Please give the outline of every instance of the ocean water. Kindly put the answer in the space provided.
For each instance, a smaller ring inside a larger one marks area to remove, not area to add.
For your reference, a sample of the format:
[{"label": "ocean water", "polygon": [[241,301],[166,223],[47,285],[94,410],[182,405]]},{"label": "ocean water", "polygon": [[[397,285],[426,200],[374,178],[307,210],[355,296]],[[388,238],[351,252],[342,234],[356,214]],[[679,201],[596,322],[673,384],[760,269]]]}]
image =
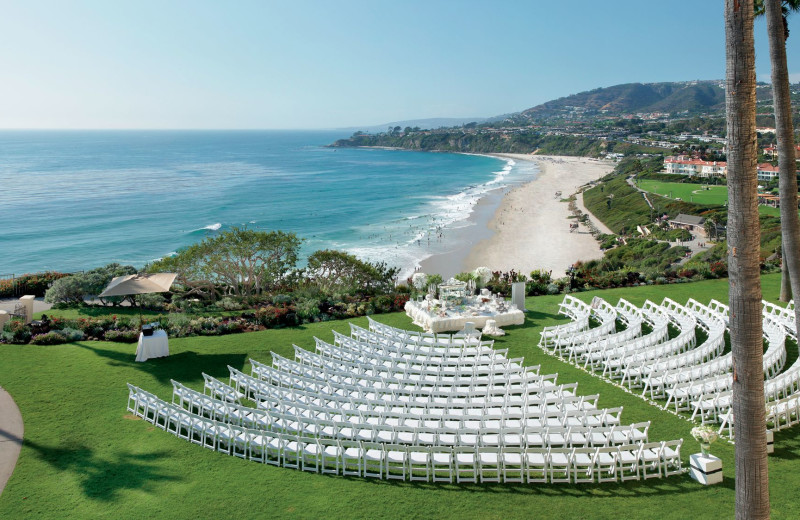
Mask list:
[{"label": "ocean water", "polygon": [[451,230],[464,225],[476,202],[488,192],[532,179],[537,171],[532,163],[518,163],[486,156],[368,149],[331,149],[323,146],[347,135],[340,132],[289,131],[0,131],[0,274],[48,270],[77,271],[115,262],[140,266],[235,225],[254,229],[292,231],[304,239],[303,254],[326,248],[343,249],[367,260],[384,260],[409,274],[420,260],[447,249]]}]

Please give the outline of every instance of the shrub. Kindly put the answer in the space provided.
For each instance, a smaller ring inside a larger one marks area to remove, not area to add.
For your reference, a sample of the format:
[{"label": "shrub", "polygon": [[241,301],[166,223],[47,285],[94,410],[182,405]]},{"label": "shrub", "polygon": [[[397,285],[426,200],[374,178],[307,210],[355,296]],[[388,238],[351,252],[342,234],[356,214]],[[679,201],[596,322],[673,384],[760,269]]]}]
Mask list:
[{"label": "shrub", "polygon": [[284,305],[279,306],[269,305],[267,306],[258,308],[255,313],[256,318],[265,328],[273,328],[280,325],[285,325],[287,322],[287,317],[290,309]]},{"label": "shrub", "polygon": [[393,301],[391,297],[387,295],[381,295],[376,297],[371,300],[373,306],[376,313],[382,313],[391,312],[393,304]]},{"label": "shrub", "polygon": [[79,341],[84,339],[84,332],[80,330],[72,328],[67,327],[58,331],[61,335],[65,337],[66,341],[69,342]]},{"label": "shrub", "polygon": [[151,293],[149,294],[142,294],[135,297],[137,305],[147,309],[158,310],[164,309],[165,304],[166,300],[162,294],[156,293]]},{"label": "shrub", "polygon": [[18,320],[12,320],[3,327],[2,338],[4,342],[15,344],[25,344],[29,342],[31,337],[30,328],[20,321]]},{"label": "shrub", "polygon": [[316,320],[321,315],[320,306],[320,300],[314,299],[301,299],[296,304],[296,315],[298,319],[305,321],[312,322]]},{"label": "shrub", "polygon": [[58,331],[52,331],[45,333],[36,335],[31,338],[30,343],[38,345],[53,345],[62,344],[67,342],[67,338]]},{"label": "shrub", "polygon": [[138,341],[139,331],[131,330],[109,330],[105,332],[104,338],[106,341],[126,343],[132,343]]},{"label": "shrub", "polygon": [[230,297],[224,297],[216,304],[224,310],[228,311],[232,311],[241,310],[243,307],[243,305]]}]

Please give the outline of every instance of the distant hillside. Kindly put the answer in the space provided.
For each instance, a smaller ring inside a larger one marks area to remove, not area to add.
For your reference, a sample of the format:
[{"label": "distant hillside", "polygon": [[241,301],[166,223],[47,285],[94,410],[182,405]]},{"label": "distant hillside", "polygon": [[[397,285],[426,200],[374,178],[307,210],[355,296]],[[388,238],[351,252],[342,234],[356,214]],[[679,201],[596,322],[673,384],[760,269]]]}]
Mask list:
[{"label": "distant hillside", "polygon": [[641,83],[631,83],[596,89],[560,98],[523,111],[519,115],[530,119],[545,118],[573,112],[576,108],[580,111],[606,111],[611,114],[620,114],[642,112],[706,112],[724,109],[724,87],[721,81],[691,81],[693,82]]},{"label": "distant hillside", "polygon": [[411,127],[418,127],[422,129],[432,129],[456,127],[473,122],[480,123],[487,121],[487,117],[478,117],[474,118],[431,118],[410,120],[391,122],[379,125],[367,125],[359,127],[353,127],[341,129],[350,131],[379,132],[385,131],[390,127],[398,126],[402,128]]}]

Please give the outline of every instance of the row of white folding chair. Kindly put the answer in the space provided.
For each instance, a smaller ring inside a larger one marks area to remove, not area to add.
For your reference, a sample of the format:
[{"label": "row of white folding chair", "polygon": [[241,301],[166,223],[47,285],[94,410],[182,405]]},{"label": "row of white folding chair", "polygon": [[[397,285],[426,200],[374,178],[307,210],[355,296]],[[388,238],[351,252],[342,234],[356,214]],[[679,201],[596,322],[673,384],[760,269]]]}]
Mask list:
[{"label": "row of white folding chair", "polygon": [[[506,477],[509,473],[524,478],[524,462],[530,458],[546,480],[549,472],[551,481],[559,468],[559,453],[569,453],[567,473],[574,468],[582,468],[583,457],[573,458],[575,454],[591,454],[601,450],[606,453],[616,453],[620,461],[626,461],[620,452],[641,453],[642,448],[659,453],[658,459],[650,457],[651,466],[657,470],[649,476],[661,476],[662,460],[665,476],[676,469],[676,460],[679,470],[679,444],[661,443],[659,451],[655,447],[658,443],[595,448],[526,449],[521,447],[440,446],[404,445],[329,439],[251,429],[207,419],[190,413],[129,385],[129,410],[139,412],[141,397],[152,412],[136,413],[156,425],[178,436],[209,448],[252,460],[295,469],[326,473],[342,473],[351,475],[420,480],[448,481],[454,479],[463,482],[475,478],[476,471],[482,480],[493,481],[502,472],[506,481],[519,481],[514,477]],[[641,463],[649,461],[640,457]],[[474,468],[475,460],[480,466]]]},{"label": "row of white folding chair", "polygon": [[518,371],[507,374],[492,371],[491,367],[457,376],[440,373],[428,373],[416,370],[405,370],[401,372],[390,372],[385,369],[363,364],[323,358],[310,353],[302,353],[296,351],[296,355],[306,362],[294,361],[274,353],[272,355],[273,367],[307,377],[325,374],[327,380],[335,380],[369,386],[379,386],[388,385],[393,388],[414,388],[419,387],[446,388],[477,385],[512,386],[538,385],[542,378],[536,374],[522,374]]},{"label": "row of white folding chair", "polygon": [[555,417],[562,424],[591,426],[620,424],[621,407],[597,409],[597,395],[589,396],[550,396],[537,402],[532,401],[521,405],[470,403],[427,403],[420,405],[388,400],[373,400],[321,395],[315,392],[308,392],[262,385],[252,397],[261,406],[260,402],[272,399],[285,405],[338,412],[356,411],[380,415],[406,416],[413,418],[428,416],[432,418],[449,417],[483,418],[489,420],[535,419],[546,422]]},{"label": "row of white folding chair", "polygon": [[[685,369],[672,370],[658,374],[651,373],[645,383],[643,393],[650,392],[652,398],[663,397],[667,388],[694,381],[701,382],[701,380],[710,378],[715,379],[718,374],[732,371],[732,357],[730,353],[723,356],[715,358],[708,362]],[[786,356],[785,343],[785,328],[765,313],[763,324],[764,336],[768,343],[768,347],[763,357],[764,370],[765,376],[769,379],[775,377],[782,369],[785,363]]]},{"label": "row of white folding chair", "polygon": [[[350,427],[360,424],[367,426],[386,425],[391,428],[408,427],[412,430],[424,426],[430,428],[470,429],[477,430],[551,426],[578,427],[618,426],[621,409],[580,411],[576,410],[557,414],[551,413],[503,415],[501,410],[485,410],[483,415],[453,415],[435,414],[399,412],[373,412],[354,407],[333,409],[296,402],[285,402],[278,398],[256,395],[259,410],[213,398],[189,388],[173,380],[173,403],[187,409],[192,412],[218,420],[224,420],[240,425],[262,429],[273,429],[283,421],[307,420],[310,424],[324,420],[338,422]],[[315,428],[301,428],[305,433],[314,432]]]},{"label": "row of white folding chair", "polygon": [[471,348],[460,349],[456,347],[446,348],[433,347],[429,350],[422,351],[404,344],[390,344],[386,342],[374,342],[346,335],[333,331],[334,340],[333,345],[366,355],[376,355],[412,361],[423,361],[437,358],[441,359],[441,363],[447,363],[452,359],[459,363],[465,363],[471,361],[476,364],[498,361],[502,361],[507,355],[507,349],[496,349],[485,347],[479,350]]},{"label": "row of white folding chair", "polygon": [[245,376],[239,371],[231,370],[231,381],[249,392],[251,396],[256,394],[270,396],[285,400],[296,400],[320,406],[346,409],[350,408],[361,409],[393,410],[402,407],[412,413],[420,413],[424,410],[441,415],[447,414],[480,415],[493,410],[506,410],[510,413],[543,413],[552,411],[587,410],[596,409],[598,395],[578,396],[574,394],[577,383],[556,386],[540,395],[523,395],[521,400],[513,396],[489,401],[484,397],[465,397],[451,396],[446,399],[438,399],[430,400],[428,395],[414,397],[404,394],[396,395],[392,393],[377,395],[373,392],[364,390],[346,395],[322,392],[318,389],[303,389],[277,385],[269,381]]},{"label": "row of white folding chair", "polygon": [[571,362],[575,359],[586,360],[592,352],[604,350],[611,346],[617,346],[633,340],[641,336],[644,317],[641,310],[631,304],[626,300],[620,299],[617,305],[617,317],[625,326],[624,330],[617,332],[613,332],[600,338],[595,338],[582,342],[575,343],[565,346],[562,350],[566,350],[569,354],[567,359]]},{"label": "row of white folding chair", "polygon": [[365,342],[333,331],[334,343],[329,343],[314,337],[316,346],[325,346],[333,355],[337,352],[354,354],[387,362],[402,362],[412,364],[434,364],[442,366],[468,366],[504,363],[519,363],[518,358],[510,361],[507,357],[508,349],[484,349],[479,353],[450,349],[446,352],[441,349],[423,352],[412,352],[399,347]]},{"label": "row of white folding chair", "polygon": [[472,367],[501,365],[514,366],[521,366],[522,358],[508,359],[503,351],[496,355],[492,354],[477,356],[441,356],[430,354],[400,355],[392,350],[385,350],[380,347],[365,347],[360,343],[345,336],[337,336],[335,344],[330,344],[315,337],[315,350],[318,355],[340,359],[349,359],[371,364],[381,364],[388,367],[393,365],[422,366],[438,366],[450,371],[456,368],[463,367],[467,368]]},{"label": "row of white folding chair", "polygon": [[538,365],[528,367],[522,366],[523,358],[519,358],[512,363],[462,364],[441,365],[434,362],[412,362],[379,356],[372,357],[353,352],[332,348],[328,345],[321,342],[316,345],[316,353],[310,354],[306,351],[295,346],[295,357],[298,362],[320,366],[327,363],[349,364],[348,370],[355,370],[360,371],[371,370],[389,373],[394,373],[417,377],[436,375],[444,377],[461,377],[496,373],[501,370],[506,369],[505,376],[507,380],[518,382],[524,379],[538,377],[540,366]]},{"label": "row of white folding chair", "polygon": [[766,316],[763,321],[763,334],[769,346],[763,356],[763,366],[766,379],[771,379],[775,377],[781,372],[785,365],[787,353],[785,346],[786,335],[785,328],[782,324]]},{"label": "row of white folding chair", "polygon": [[712,309],[710,306],[704,305],[693,298],[689,298],[685,307],[690,310],[702,325],[704,325],[704,329],[708,330],[713,324],[719,324],[724,327],[727,327],[727,312],[724,316],[719,310]]},{"label": "row of white folding chair", "polygon": [[729,318],[729,306],[720,302],[715,299],[711,299],[707,306],[711,311],[716,313],[720,318],[724,320],[727,325]]},{"label": "row of white folding chair", "polygon": [[651,313],[647,308],[642,310],[646,322],[652,327],[650,333],[618,343],[608,343],[601,340],[591,345],[576,361],[576,365],[582,361],[585,368],[595,370],[604,365],[605,361],[618,358],[623,358],[627,355],[662,343],[668,339],[670,319],[659,311]]},{"label": "row of white folding chair", "polygon": [[428,353],[411,356],[400,356],[374,348],[363,348],[362,344],[356,341],[343,340],[338,344],[331,344],[315,337],[315,348],[318,355],[342,359],[356,360],[366,363],[386,366],[427,367],[438,367],[442,370],[451,372],[456,369],[487,366],[506,366],[510,368],[518,367],[522,368],[523,358],[516,358],[510,359],[506,357],[506,351],[495,351],[499,355],[471,356],[441,356],[435,353]]},{"label": "row of white folding chair", "polygon": [[471,428],[489,427],[493,428],[549,425],[554,426],[596,426],[619,425],[622,408],[598,409],[595,404],[587,404],[579,396],[574,409],[548,408],[544,402],[538,407],[531,406],[512,410],[498,407],[468,410],[430,408],[416,410],[388,411],[384,408],[378,410],[349,403],[334,403],[334,406],[322,406],[298,400],[282,399],[278,397],[258,394],[254,396],[258,407],[282,413],[312,418],[327,418],[376,424],[387,424],[393,426],[407,426],[416,427],[422,424]]},{"label": "row of white folding chair", "polygon": [[548,346],[552,348],[560,355],[562,350],[576,344],[581,344],[598,339],[606,337],[615,332],[616,328],[617,310],[604,300],[596,297],[591,308],[591,315],[599,322],[598,326],[582,331],[572,331],[556,335],[550,339]]},{"label": "row of white folding chair", "polygon": [[[258,428],[301,435],[375,442],[410,444],[504,446],[590,446],[601,446],[632,442],[646,441],[649,423],[626,425],[590,427],[581,426],[539,425],[527,425],[520,427],[467,427],[468,421],[452,421],[442,420],[424,421],[419,426],[378,424],[369,423],[359,416],[340,420],[319,417],[311,418],[295,415],[270,412],[270,423],[265,427]],[[214,407],[202,415],[218,418],[218,408]],[[240,420],[228,421],[238,425]]]},{"label": "row of white folding chair", "polygon": [[576,298],[570,295],[566,295],[559,306],[559,313],[568,317],[572,320],[568,323],[544,327],[541,333],[539,347],[544,348],[550,346],[553,340],[563,334],[588,330],[590,325],[590,321],[591,307],[587,304]]},{"label": "row of white folding chair", "polygon": [[378,356],[359,354],[334,348],[319,342],[316,346],[317,352],[310,352],[294,345],[295,359],[302,363],[319,366],[329,363],[349,364],[348,370],[379,370],[386,376],[394,373],[399,374],[413,374],[423,377],[433,376],[452,377],[490,376],[500,374],[507,378],[514,377],[522,377],[528,374],[539,374],[539,367],[526,367],[522,365],[524,358],[508,359],[501,362],[492,362],[484,364],[465,363],[461,364],[455,363],[443,365],[435,361],[411,362]]},{"label": "row of white folding chair", "polygon": [[[562,329],[557,332],[549,341],[550,346],[560,347],[564,345],[579,342],[581,338],[586,337],[590,339],[606,335],[610,333],[610,326],[615,324],[618,314],[617,309],[601,298],[596,297],[592,300],[592,304],[588,306],[590,319],[592,318],[597,322],[597,326],[581,331],[567,328],[566,330]],[[579,314],[575,315],[573,319],[580,320],[583,316],[583,309]]]},{"label": "row of white folding chair", "polygon": [[676,412],[688,410],[691,410],[693,402],[705,399],[714,394],[728,391],[732,388],[733,380],[732,374],[722,374],[706,379],[687,382],[678,384],[666,390],[664,394],[668,397],[665,406],[674,405]]},{"label": "row of white folding chair", "polygon": [[[463,394],[444,394],[432,395],[427,391],[409,394],[402,394],[394,392],[379,393],[374,390],[359,388],[356,392],[351,389],[344,393],[339,393],[321,387],[311,388],[300,388],[283,385],[282,388],[301,390],[312,393],[318,398],[339,398],[344,401],[362,399],[368,402],[406,404],[425,406],[436,405],[454,407],[484,409],[488,407],[517,406],[525,411],[551,411],[596,409],[598,394],[581,396],[574,395],[577,382],[560,386],[546,392],[524,394],[498,393],[489,395]],[[231,380],[237,385],[237,389],[245,389],[248,395],[273,392],[275,387],[281,387],[274,379],[252,378],[232,369]],[[257,370],[257,374],[264,375],[263,371]]]},{"label": "row of white folding chair", "polygon": [[369,331],[389,337],[395,337],[406,338],[427,343],[433,343],[441,345],[470,346],[481,342],[480,333],[477,334],[473,333],[467,334],[462,332],[452,333],[431,333],[407,330],[390,326],[379,322],[367,316]]},{"label": "row of white folding chair", "polygon": [[[596,420],[613,419],[613,423],[586,426],[586,418],[577,413],[534,417],[489,418],[454,416],[434,416],[428,417],[408,414],[405,418],[414,420],[414,424],[401,422],[404,414],[368,414],[353,409],[349,415],[337,411],[335,417],[329,409],[308,406],[277,409],[285,403],[277,399],[266,400],[257,395],[261,408],[266,404],[272,409],[267,413],[209,397],[173,381],[173,401],[178,400],[180,405],[199,415],[240,425],[265,429],[278,429],[308,435],[321,435],[388,442],[415,443],[417,437],[425,435],[434,442],[442,436],[452,439],[457,435],[456,443],[509,444],[509,436],[517,442],[524,431],[524,444],[576,446],[618,444],[623,442],[646,441],[649,423],[639,423],[628,426],[618,425],[621,409],[594,411],[603,413],[593,415]],[[387,418],[397,419],[395,424],[388,424]]]},{"label": "row of white folding chair", "polygon": [[566,294],[559,305],[559,313],[569,316],[573,318],[577,318],[591,312],[591,306],[579,299],[569,294]]},{"label": "row of white folding chair", "polygon": [[623,371],[622,384],[627,383],[629,388],[642,386],[651,372],[677,369],[700,364],[719,356],[725,347],[724,336],[724,331],[712,331],[707,339],[702,345],[676,355],[668,356],[647,363],[631,365]]},{"label": "row of white folding chair", "polygon": [[384,395],[408,396],[409,400],[419,400],[419,397],[433,397],[437,400],[446,400],[452,397],[483,397],[494,402],[509,400],[521,402],[531,395],[537,396],[553,389],[555,376],[541,376],[536,380],[521,383],[499,384],[487,384],[469,381],[455,386],[444,383],[433,383],[417,382],[401,384],[395,380],[372,378],[357,379],[346,375],[336,374],[323,370],[301,374],[267,366],[251,359],[251,372],[254,377],[277,385],[308,389],[326,393],[336,393],[350,396],[367,391]]},{"label": "row of white folding chair", "polygon": [[[635,351],[631,350],[619,357],[612,357],[605,359],[602,363],[604,376],[614,379],[623,378],[626,371],[648,364],[652,361],[679,355],[695,347],[696,337],[693,327],[682,331],[678,336],[660,343],[644,347]],[[720,330],[719,334],[724,333]]]},{"label": "row of white folding chair", "polygon": [[589,330],[590,326],[590,314],[587,312],[586,316],[581,316],[567,323],[549,326],[544,327],[540,335],[540,341],[538,346],[543,349],[552,347],[557,338],[564,336]]},{"label": "row of white folding chair", "polygon": [[732,369],[732,352],[721,356],[719,356],[709,361],[694,366],[662,371],[652,371],[644,381],[642,395],[649,394],[651,399],[662,398],[666,396],[666,390],[680,384],[717,376],[722,374],[729,373]]},{"label": "row of white folding chair", "polygon": [[800,424],[800,394],[794,394],[787,397],[770,403],[767,408],[767,423],[771,430],[777,431],[799,424]]},{"label": "row of white folding chair", "polygon": [[360,327],[350,322],[351,339],[370,345],[399,349],[410,354],[421,354],[436,352],[442,355],[470,355],[475,356],[493,350],[494,340],[480,341],[473,337],[466,343],[438,343],[420,340],[406,333],[395,335],[387,335]]},{"label": "row of white folding chair", "polygon": [[[732,396],[732,392],[722,392],[715,394],[711,394],[702,396],[693,402],[692,406],[694,410],[693,417],[700,415],[702,422],[723,422],[723,427],[728,419]],[[785,372],[772,379],[766,380],[764,386],[766,406],[773,402],[793,396],[800,391],[800,358]]]},{"label": "row of white folding chair", "polygon": [[[529,396],[538,396],[554,388],[549,378],[542,376],[541,381],[519,384],[501,385],[491,385],[473,384],[461,386],[431,385],[426,386],[418,385],[408,386],[392,385],[390,381],[371,381],[351,384],[332,379],[324,370],[310,376],[303,376],[276,369],[251,360],[251,372],[254,378],[276,385],[315,391],[323,393],[350,396],[365,396],[374,395],[376,399],[405,396],[409,401],[426,402],[432,401],[447,402],[455,397],[470,398],[477,402],[525,402]],[[239,391],[242,384],[248,382],[239,378],[234,386]],[[229,372],[236,369],[229,367]]]},{"label": "row of white folding chair", "polygon": [[632,341],[627,344],[623,344],[613,349],[606,349],[604,360],[620,359],[654,346],[662,344],[668,340],[668,325],[673,324],[677,327],[679,332],[678,337],[685,337],[688,333],[693,335],[697,321],[692,317],[670,312],[666,308],[647,300],[642,310],[643,316],[652,329],[651,333],[640,338],[644,341]]},{"label": "row of white folding chair", "polygon": [[793,340],[797,341],[797,328],[795,320],[795,314],[794,307],[790,305],[785,308],[779,306],[762,300],[763,312],[765,316],[769,316],[784,326],[786,332]]},{"label": "row of white folding chair", "polygon": [[477,355],[492,348],[495,340],[480,340],[480,331],[469,337],[469,342],[432,342],[423,340],[408,334],[385,335],[350,323],[350,336],[353,340],[380,346],[395,348],[400,348],[409,353],[423,354],[436,351],[445,354],[451,354],[461,351],[467,355]]},{"label": "row of white folding chair", "polygon": [[173,387],[172,403],[186,409],[191,412],[217,420],[257,429],[269,429],[274,421],[273,417],[266,410],[248,407],[237,403],[218,399],[192,389],[174,380],[171,380]]},{"label": "row of white folding chair", "polygon": [[205,373],[201,373],[204,379],[204,391],[209,395],[231,402],[239,402],[244,395],[228,385]]}]

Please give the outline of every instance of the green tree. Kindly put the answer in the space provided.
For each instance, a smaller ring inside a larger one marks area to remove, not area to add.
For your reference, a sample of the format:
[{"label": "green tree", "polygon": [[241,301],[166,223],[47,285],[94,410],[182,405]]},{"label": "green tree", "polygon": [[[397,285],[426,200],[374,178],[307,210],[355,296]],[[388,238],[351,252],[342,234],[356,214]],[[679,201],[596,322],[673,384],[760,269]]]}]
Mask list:
[{"label": "green tree", "polygon": [[395,268],[390,268],[383,262],[375,263],[365,262],[343,251],[331,250],[322,250],[309,255],[306,276],[310,283],[326,293],[338,291],[348,292],[353,291],[377,291],[387,292],[392,289],[399,269]]},{"label": "green tree", "polygon": [[159,260],[149,267],[149,271],[165,271],[178,272],[178,282],[187,287],[190,292],[212,298],[217,290],[239,297],[257,295],[275,288],[295,269],[302,240],[293,233],[278,231],[264,232],[235,227],[229,230],[179,251],[177,255]]},{"label": "green tree", "polygon": [[737,519],[753,519],[770,518],[765,421],[760,271],[759,261],[760,243],[759,217],[757,204],[756,86],[753,22],[754,13],[753,0],[725,0],[726,65],[726,103],[727,113],[729,205],[728,216],[730,335],[733,360],[732,412],[735,418],[735,510]]}]

